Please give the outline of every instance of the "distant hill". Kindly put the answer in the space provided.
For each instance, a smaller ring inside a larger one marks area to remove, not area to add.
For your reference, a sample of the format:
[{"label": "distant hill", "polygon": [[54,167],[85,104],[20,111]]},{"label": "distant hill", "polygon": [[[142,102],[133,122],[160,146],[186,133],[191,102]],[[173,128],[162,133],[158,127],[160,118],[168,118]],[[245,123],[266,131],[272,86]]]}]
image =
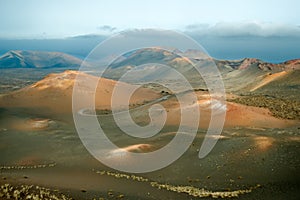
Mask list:
[{"label": "distant hill", "polygon": [[60,68],[64,67],[73,68],[81,66],[82,60],[70,55],[64,53],[58,52],[36,51],[28,51],[14,50],[8,52],[1,56],[0,57],[0,69],[13,68]]},{"label": "distant hill", "polygon": [[194,64],[205,63],[204,61],[209,61],[206,63],[210,64],[215,63],[221,72],[226,72],[234,70],[244,70],[250,68],[261,71],[266,71],[279,72],[285,70],[296,69],[300,69],[300,59],[292,60],[277,64],[271,63],[266,62],[255,58],[245,58],[237,60],[220,60],[212,58],[207,55],[203,52],[198,50],[189,49],[183,52],[177,49],[171,50],[169,51],[165,49],[157,48],[147,48],[143,49],[139,49],[131,52],[124,55],[119,59],[112,63],[109,68],[111,72],[119,70],[126,71],[132,69],[133,67],[151,63],[156,64],[166,64],[179,70],[180,72],[185,71],[192,69],[191,60]]},{"label": "distant hill", "polygon": [[[181,74],[188,77],[192,77],[196,74],[196,71],[192,65],[190,60],[200,63],[199,59],[203,58],[207,59],[208,57],[201,52],[197,50],[188,50],[184,52],[177,49],[173,49],[169,50],[161,48],[146,48],[140,49],[127,53],[110,65],[103,75],[107,78],[118,79],[126,72],[132,70],[130,75],[126,81],[131,82],[131,80],[135,81],[145,81],[159,79],[173,79],[176,77],[176,73],[167,68],[162,67],[162,65],[165,65],[175,69]],[[200,79],[199,75],[197,78]]]},{"label": "distant hill", "polygon": [[[124,74],[129,71],[132,71],[125,79],[126,82],[146,82],[149,80],[163,80],[174,79],[176,74],[170,70],[161,67],[158,65],[163,64],[172,67],[185,76],[192,82],[192,86],[196,88],[205,88],[206,86],[202,76],[199,75],[190,62],[203,68],[208,68],[215,64],[221,73],[227,92],[253,92],[259,92],[263,83],[264,87],[273,82],[273,77],[278,77],[277,73],[284,72],[290,72],[284,77],[297,76],[298,72],[293,73],[288,71],[300,71],[300,59],[292,60],[277,64],[267,62],[254,58],[245,58],[238,60],[218,60],[209,57],[199,50],[193,50],[189,49],[183,52],[176,49],[169,51],[158,48],[144,48],[126,54],[111,64],[105,72],[104,77],[117,80]],[[212,78],[217,74],[213,72],[208,76]],[[268,80],[266,83],[265,78],[273,74],[277,74],[266,79]],[[285,87],[291,87],[287,80]],[[294,88],[295,83],[293,82],[291,86]]]},{"label": "distant hill", "polygon": [[257,59],[251,58],[246,58],[244,59],[231,61],[225,60],[215,60],[215,62],[222,73],[223,80],[225,84],[227,91],[232,91],[244,93],[251,92],[251,93],[260,94],[264,93],[264,94],[280,96],[293,96],[299,92],[295,91],[299,88],[300,82],[299,76],[300,68],[300,59],[292,60],[277,64],[269,63]]}]

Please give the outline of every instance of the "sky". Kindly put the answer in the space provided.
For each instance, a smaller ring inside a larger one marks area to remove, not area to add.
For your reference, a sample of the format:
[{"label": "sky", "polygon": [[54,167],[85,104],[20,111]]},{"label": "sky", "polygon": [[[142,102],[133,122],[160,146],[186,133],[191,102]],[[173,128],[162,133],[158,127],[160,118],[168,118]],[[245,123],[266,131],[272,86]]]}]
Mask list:
[{"label": "sky", "polygon": [[60,51],[84,58],[97,44],[113,34],[126,30],[155,28],[179,31],[191,37],[201,44],[213,57],[223,59],[238,59],[246,57],[254,57],[273,62],[280,62],[291,59],[300,58],[300,0],[294,0],[173,0],[153,0],[149,1],[135,0],[30,0],[23,1],[15,0],[0,0],[0,54],[12,49]]},{"label": "sky", "polygon": [[24,1],[14,0],[0,0],[0,38],[59,38],[89,34],[108,34],[126,29],[141,28],[159,28],[186,31],[209,28],[217,26],[219,29],[238,26],[243,28],[243,24],[252,23],[262,27],[262,29],[275,29],[279,27],[293,30],[300,26],[300,16],[299,12],[300,4],[299,0],[226,0],[208,0],[204,1],[200,0],[153,0],[149,1],[133,0],[89,0],[28,0]]}]

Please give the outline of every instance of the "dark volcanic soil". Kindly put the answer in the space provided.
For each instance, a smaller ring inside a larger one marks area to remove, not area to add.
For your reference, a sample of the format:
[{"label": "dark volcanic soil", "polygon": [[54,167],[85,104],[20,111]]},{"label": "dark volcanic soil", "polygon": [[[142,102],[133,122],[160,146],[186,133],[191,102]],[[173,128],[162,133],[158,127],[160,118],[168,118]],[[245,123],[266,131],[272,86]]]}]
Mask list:
[{"label": "dark volcanic soil", "polygon": [[[92,157],[81,143],[72,125],[52,119],[48,127],[26,130],[7,128],[5,123],[0,119],[0,136],[1,140],[0,149],[0,185],[4,185],[0,191],[0,199],[6,199],[5,186],[13,189],[6,191],[13,196],[15,190],[19,191],[32,185],[25,196],[30,194],[41,195],[41,191],[56,195],[60,200],[64,194],[66,198],[83,199],[103,198],[108,199],[198,199],[197,194],[209,194],[203,199],[211,199],[215,194],[215,197],[224,197],[238,194],[240,199],[299,199],[300,195],[299,191],[300,143],[299,127],[294,127],[283,129],[275,129],[245,128],[237,127],[223,130],[222,136],[211,153],[203,159],[198,159],[198,152],[203,140],[205,130],[200,130],[193,144],[181,158],[166,168],[154,172],[143,174],[122,174],[103,165]],[[142,142],[158,147],[162,146],[172,139],[172,133],[177,127],[166,127],[159,135]],[[108,122],[105,126],[111,139],[120,146],[128,145],[124,136]],[[12,117],[17,114],[1,110],[1,116]],[[16,117],[28,119],[34,117],[24,114]]]}]

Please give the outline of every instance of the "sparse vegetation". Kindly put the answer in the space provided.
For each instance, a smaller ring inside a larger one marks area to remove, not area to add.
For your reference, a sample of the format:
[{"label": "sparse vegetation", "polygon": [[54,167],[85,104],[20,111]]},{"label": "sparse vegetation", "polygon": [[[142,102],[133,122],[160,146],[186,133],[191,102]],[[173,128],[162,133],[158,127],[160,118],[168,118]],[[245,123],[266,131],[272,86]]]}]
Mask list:
[{"label": "sparse vegetation", "polygon": [[2,186],[1,184],[0,195],[0,199],[18,199],[39,200],[45,199],[62,200],[70,200],[73,199],[57,191],[51,190],[50,189],[38,186],[29,185],[25,185],[13,186],[9,184],[3,184]]},{"label": "sparse vegetation", "polygon": [[300,101],[294,100],[275,98],[263,96],[244,96],[240,98],[231,99],[227,99],[230,101],[250,106],[268,108],[275,117],[286,119],[294,119],[292,120],[300,119]]},{"label": "sparse vegetation", "polygon": [[249,187],[248,189],[244,189],[229,191],[217,191],[215,192],[207,190],[203,188],[197,188],[193,186],[179,186],[168,184],[162,184],[158,182],[149,180],[150,179],[139,176],[127,174],[117,173],[119,172],[99,171],[94,171],[98,174],[103,175],[112,176],[118,179],[125,179],[133,181],[142,182],[146,182],[150,184],[151,186],[160,190],[162,189],[174,192],[181,193],[185,193],[189,195],[189,196],[198,197],[202,197],[223,198],[228,198],[237,197],[240,195],[250,193],[255,189],[261,187],[260,183],[253,187]]}]

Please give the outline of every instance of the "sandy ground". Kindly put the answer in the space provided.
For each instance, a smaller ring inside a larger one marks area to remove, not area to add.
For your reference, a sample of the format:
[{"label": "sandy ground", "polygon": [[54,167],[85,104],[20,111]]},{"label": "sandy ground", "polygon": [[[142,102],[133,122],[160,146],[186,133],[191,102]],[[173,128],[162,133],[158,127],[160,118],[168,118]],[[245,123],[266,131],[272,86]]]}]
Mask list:
[{"label": "sandy ground", "polygon": [[[205,130],[200,128],[193,144],[181,158],[166,168],[150,173],[134,175],[143,177],[161,184],[168,184],[173,187],[182,186],[190,186],[215,192],[233,191],[253,188],[249,194],[240,194],[238,199],[297,199],[299,195],[299,178],[298,169],[300,165],[299,150],[300,139],[298,127],[281,129],[235,127],[224,129],[217,144],[211,153],[203,159],[198,159],[198,152],[204,137]],[[50,126],[44,129],[30,130],[17,130],[8,129],[4,130],[5,124],[0,122],[0,136],[1,140],[0,151],[1,160],[0,165],[0,184],[9,183],[13,185],[25,184],[42,186],[59,192],[76,199],[89,199],[102,197],[106,199],[118,199],[119,194],[124,199],[198,199],[183,192],[174,192],[156,188],[147,182],[138,181],[134,179],[124,179],[98,172],[105,171],[115,173],[120,173],[103,165],[92,157],[81,143],[73,127],[65,123],[56,121],[56,126]],[[120,151],[147,152],[157,149],[169,142],[176,133],[176,127],[167,127],[159,134],[152,138],[141,141],[132,141],[128,144],[128,138],[109,123],[103,128],[105,128],[112,140],[122,148]],[[112,152],[111,156],[120,156],[120,152]]]}]

